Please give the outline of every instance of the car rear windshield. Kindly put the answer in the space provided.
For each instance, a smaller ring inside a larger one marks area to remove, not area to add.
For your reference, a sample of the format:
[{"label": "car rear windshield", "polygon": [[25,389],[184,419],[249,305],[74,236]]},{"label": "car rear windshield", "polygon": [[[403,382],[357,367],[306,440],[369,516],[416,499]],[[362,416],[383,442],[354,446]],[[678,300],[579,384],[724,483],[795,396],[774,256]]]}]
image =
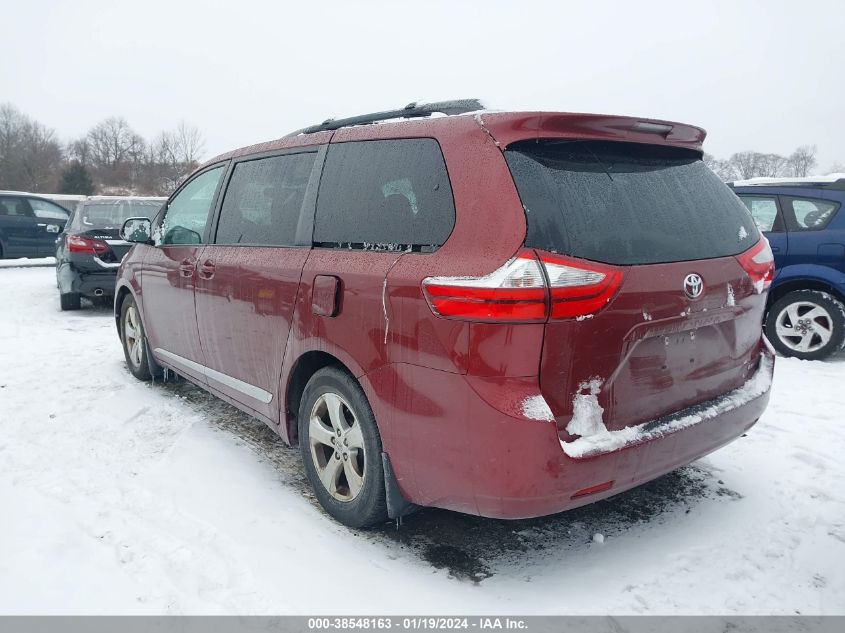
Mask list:
[{"label": "car rear windshield", "polygon": [[72,228],[82,230],[106,228],[120,228],[127,219],[133,217],[144,217],[152,219],[164,202],[157,200],[109,200],[107,201],[87,201],[80,204],[74,215]]},{"label": "car rear windshield", "polygon": [[749,212],[732,191],[701,161],[698,153],[686,149],[618,142],[537,140],[514,143],[504,152],[525,209],[528,226],[526,246],[617,265],[651,264],[722,257],[741,253],[759,240],[759,232]]}]

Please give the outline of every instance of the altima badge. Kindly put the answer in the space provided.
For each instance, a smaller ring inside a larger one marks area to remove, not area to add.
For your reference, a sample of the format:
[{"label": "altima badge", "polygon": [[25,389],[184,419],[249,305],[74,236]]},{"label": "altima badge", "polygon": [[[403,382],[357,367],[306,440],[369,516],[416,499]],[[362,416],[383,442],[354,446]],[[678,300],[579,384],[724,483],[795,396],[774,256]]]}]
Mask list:
[{"label": "altima badge", "polygon": [[683,285],[685,294],[691,299],[696,299],[701,296],[703,289],[703,281],[700,275],[693,273],[689,273],[684,279]]}]

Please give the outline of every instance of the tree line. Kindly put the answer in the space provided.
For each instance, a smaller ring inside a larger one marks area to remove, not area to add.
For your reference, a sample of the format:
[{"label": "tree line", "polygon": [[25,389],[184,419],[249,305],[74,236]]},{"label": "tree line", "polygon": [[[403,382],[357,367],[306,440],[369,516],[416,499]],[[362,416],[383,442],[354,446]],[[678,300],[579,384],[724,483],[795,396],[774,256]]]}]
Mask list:
[{"label": "tree line", "polygon": [[[790,155],[786,156],[774,153],[764,153],[752,151],[744,151],[735,153],[727,159],[719,159],[709,154],[704,153],[704,162],[725,182],[761,177],[805,177],[813,175],[818,164],[816,156],[817,149],[815,145],[805,145],[797,148]],[[845,172],[845,166],[837,164],[831,167],[831,172]]]},{"label": "tree line", "polygon": [[[168,195],[200,162],[204,149],[204,138],[197,128],[184,122],[179,123],[174,129],[162,132],[151,140],[144,139],[121,117],[110,117],[98,123],[80,138],[64,143],[59,140],[54,130],[29,117],[10,103],[0,104],[0,189],[73,194]],[[817,164],[815,145],[799,146],[790,156],[752,151],[737,152],[724,160],[705,153],[704,162],[726,182],[757,177],[801,177],[812,175]],[[834,165],[831,172],[845,171],[845,166]]]},{"label": "tree line", "polygon": [[181,121],[174,129],[163,131],[149,141],[135,132],[123,117],[110,117],[98,123],[80,138],[64,143],[58,138],[55,131],[23,113],[10,103],[0,104],[0,189],[89,195],[98,194],[125,195],[168,195],[200,163],[204,149],[204,139],[198,128]]}]

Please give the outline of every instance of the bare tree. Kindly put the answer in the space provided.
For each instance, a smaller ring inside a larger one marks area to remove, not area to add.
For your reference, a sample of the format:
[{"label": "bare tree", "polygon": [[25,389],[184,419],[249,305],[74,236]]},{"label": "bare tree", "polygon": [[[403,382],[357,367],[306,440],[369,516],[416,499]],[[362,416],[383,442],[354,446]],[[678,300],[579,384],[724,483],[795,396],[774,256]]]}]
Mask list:
[{"label": "bare tree", "polygon": [[779,154],[769,153],[763,153],[751,151],[744,151],[733,154],[728,161],[735,174],[741,179],[747,179],[757,177],[775,177],[784,175],[787,163],[787,159]]},{"label": "bare tree", "polygon": [[705,153],[703,157],[704,162],[722,181],[731,181],[737,179],[737,173],[733,166],[729,160],[722,160],[717,158],[710,154]]},{"label": "bare tree", "polygon": [[62,172],[76,163],[90,174],[93,186],[101,192],[155,194],[170,193],[198,165],[204,150],[204,140],[198,128],[183,121],[170,131],[163,132],[150,143],[131,128],[124,118],[111,117],[98,123],[82,137],[71,141],[63,146],[57,142],[54,131],[29,118],[10,104],[0,104],[0,188],[44,191],[58,187]]},{"label": "bare tree", "polygon": [[136,150],[136,146],[141,137],[133,131],[123,117],[110,117],[94,126],[88,133],[86,137],[90,149],[92,163],[98,167],[114,167],[126,162],[131,153]]},{"label": "bare tree", "polygon": [[204,142],[201,134],[196,127],[188,125],[183,120],[174,131],[165,131],[159,134],[151,145],[150,154],[150,162],[157,188],[162,193],[171,193],[187,175],[197,167],[204,147]]},{"label": "bare tree", "polygon": [[198,128],[181,121],[172,135],[176,157],[179,162],[185,165],[196,165],[200,159],[204,149],[204,140]]},{"label": "bare tree", "polygon": [[75,160],[84,165],[92,165],[92,154],[90,144],[86,136],[68,143],[65,151],[67,156],[71,161]]},{"label": "bare tree", "polygon": [[791,176],[798,177],[804,177],[809,176],[811,172],[817,165],[816,154],[817,149],[815,145],[805,145],[797,148],[788,158],[788,167]]},{"label": "bare tree", "polygon": [[54,187],[58,181],[62,157],[61,147],[55,137],[55,132],[20,112],[10,104],[5,104],[0,107],[0,188],[43,191]]},{"label": "bare tree", "polygon": [[788,159],[778,154],[770,153],[760,154],[759,162],[761,173],[758,175],[766,177],[779,177],[785,175]]}]

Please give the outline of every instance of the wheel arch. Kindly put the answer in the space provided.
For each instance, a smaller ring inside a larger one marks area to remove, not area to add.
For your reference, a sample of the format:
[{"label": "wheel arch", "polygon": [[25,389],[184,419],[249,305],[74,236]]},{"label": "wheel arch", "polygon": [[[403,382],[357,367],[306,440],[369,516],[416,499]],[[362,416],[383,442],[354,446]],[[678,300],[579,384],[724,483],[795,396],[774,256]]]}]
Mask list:
[{"label": "wheel arch", "polygon": [[[118,284],[115,292],[114,309],[114,314],[115,322],[119,337],[121,335],[120,326],[120,315],[123,302],[127,296],[132,295],[134,297],[128,285],[122,284]],[[137,297],[136,299],[135,299],[137,304]]]},{"label": "wheel arch", "polygon": [[785,279],[773,286],[769,293],[767,301],[767,313],[771,306],[776,302],[791,292],[803,290],[813,290],[825,292],[831,295],[841,302],[845,303],[845,294],[831,282],[822,278],[813,276],[814,277],[793,277]]},{"label": "wheel arch", "polygon": [[305,387],[314,374],[325,367],[334,366],[344,371],[357,380],[351,370],[337,357],[325,351],[319,350],[312,350],[303,353],[298,357],[290,370],[286,388],[283,412],[283,420],[286,428],[288,441],[292,446],[298,444],[298,430],[297,417]]}]

